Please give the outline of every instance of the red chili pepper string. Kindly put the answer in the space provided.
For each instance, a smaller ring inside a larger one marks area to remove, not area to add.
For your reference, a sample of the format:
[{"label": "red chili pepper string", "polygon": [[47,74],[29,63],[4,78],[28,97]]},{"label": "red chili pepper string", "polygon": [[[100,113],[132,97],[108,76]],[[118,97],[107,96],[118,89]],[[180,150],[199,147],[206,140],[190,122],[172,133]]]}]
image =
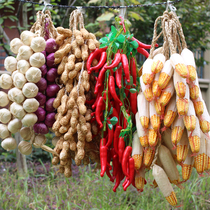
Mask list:
[{"label": "red chili pepper string", "polygon": [[124,54],[122,54],[121,57],[122,66],[125,74],[126,79],[129,84],[130,81],[130,77],[129,66],[127,56]]},{"label": "red chili pepper string", "polygon": [[86,100],[85,104],[89,104],[90,105],[95,104],[93,103],[97,100],[95,99],[91,99],[93,100],[88,101],[90,100]]},{"label": "red chili pepper string", "polygon": [[121,81],[122,75],[122,66],[120,66],[116,71],[115,73],[116,83],[119,89],[123,88],[122,87]]},{"label": "red chili pepper string", "polygon": [[92,109],[94,110],[95,109],[99,99],[102,94],[103,90],[103,86],[101,86],[98,91],[98,92],[95,103],[92,105]]},{"label": "red chili pepper string", "polygon": [[143,55],[147,58],[149,57],[149,53],[143,48],[139,47],[137,48],[137,52]]},{"label": "red chili pepper string", "polygon": [[121,53],[117,52],[115,55],[114,59],[111,65],[105,67],[108,69],[111,69],[117,67],[121,60]]},{"label": "red chili pepper string", "polygon": [[107,54],[104,50],[101,54],[100,60],[99,61],[97,65],[93,67],[90,68],[91,73],[93,71],[98,72],[100,68],[102,68],[106,61],[107,57]]},{"label": "red chili pepper string", "polygon": [[[139,47],[146,49],[150,49],[151,47],[151,45],[148,45],[139,41],[139,40],[134,37],[131,38],[136,41],[138,43]],[[156,43],[155,46],[156,47],[160,46]]]}]

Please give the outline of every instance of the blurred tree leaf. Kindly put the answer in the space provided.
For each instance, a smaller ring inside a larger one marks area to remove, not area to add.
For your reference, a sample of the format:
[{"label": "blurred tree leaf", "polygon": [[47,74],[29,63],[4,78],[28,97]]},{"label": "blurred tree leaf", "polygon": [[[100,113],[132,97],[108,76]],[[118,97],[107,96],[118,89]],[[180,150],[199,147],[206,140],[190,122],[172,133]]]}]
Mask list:
[{"label": "blurred tree leaf", "polygon": [[110,21],[113,16],[114,18],[114,14],[110,12],[105,12],[105,13],[99,16],[96,20],[100,22],[101,21]]}]

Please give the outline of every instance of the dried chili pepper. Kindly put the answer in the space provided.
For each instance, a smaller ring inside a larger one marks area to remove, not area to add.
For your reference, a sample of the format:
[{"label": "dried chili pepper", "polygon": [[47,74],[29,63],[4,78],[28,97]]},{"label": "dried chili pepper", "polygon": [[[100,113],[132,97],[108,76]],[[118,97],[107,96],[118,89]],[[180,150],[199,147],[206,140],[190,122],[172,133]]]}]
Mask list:
[{"label": "dried chili pepper", "polygon": [[130,100],[131,110],[134,115],[137,113],[137,93],[130,93]]},{"label": "dried chili pepper", "polygon": [[132,147],[131,146],[127,146],[124,151],[122,159],[122,168],[123,172],[125,175],[125,176],[129,177],[129,174],[127,172],[127,167],[129,159],[130,156],[132,151]]},{"label": "dried chili pepper", "polygon": [[131,68],[133,80],[133,84],[136,86],[137,77],[136,66],[135,58],[133,57],[132,56],[131,60],[130,64],[131,62]]},{"label": "dried chili pepper", "polygon": [[119,89],[123,88],[122,87],[121,81],[122,75],[122,66],[120,66],[116,71],[115,73],[116,83]]},{"label": "dried chili pepper", "polygon": [[103,123],[101,122],[100,115],[103,110],[104,105],[104,101],[102,100],[104,100],[102,96],[100,96],[97,103],[95,114],[97,123],[98,123],[101,129],[103,127]]},{"label": "dried chili pepper", "polygon": [[100,60],[99,61],[97,65],[93,67],[90,68],[91,73],[93,71],[94,71],[98,72],[100,68],[102,68],[106,61],[107,57],[107,54],[104,50],[101,54]]},{"label": "dried chili pepper", "polygon": [[[139,47],[146,49],[150,49],[151,47],[151,45],[148,45],[139,41],[139,40],[133,37],[132,39],[136,41],[138,43]],[[155,47],[158,47],[158,44],[156,43]]]},{"label": "dried chili pepper", "polygon": [[119,162],[122,163],[123,153],[124,153],[125,145],[124,137],[120,137],[119,139],[118,146],[118,150]]},{"label": "dried chili pepper", "polygon": [[108,148],[105,146],[101,146],[100,149],[100,156],[101,170],[100,176],[103,177],[105,172],[106,172],[107,164],[107,152]]},{"label": "dried chili pepper", "polygon": [[139,47],[137,48],[137,52],[138,52],[143,55],[147,58],[149,57],[149,53],[143,48]]},{"label": "dried chili pepper", "polygon": [[94,94],[97,94],[99,90],[99,87],[103,86],[104,79],[105,77],[105,72],[108,70],[104,67],[106,67],[106,64],[105,64],[99,73],[97,82],[96,83],[95,87]]},{"label": "dried chili pepper", "polygon": [[120,180],[121,182],[120,177],[121,176],[119,172],[118,172],[116,176],[116,182],[114,188],[113,186],[113,191],[116,192],[116,190],[120,184]]},{"label": "dried chili pepper", "polygon": [[113,139],[114,134],[114,130],[112,127],[111,131],[109,128],[108,131],[108,141],[106,145],[106,147],[110,148],[109,147],[111,146]]},{"label": "dried chili pepper", "polygon": [[122,127],[118,125],[119,126],[116,126],[114,134],[114,149],[117,154],[118,154],[118,148],[119,136],[122,129]]},{"label": "dried chili pepper", "polygon": [[121,59],[122,64],[126,79],[129,84],[130,81],[130,77],[129,66],[127,56],[124,54],[120,55],[122,56]]},{"label": "dried chili pepper", "polygon": [[117,52],[115,55],[114,59],[111,65],[110,66],[106,66],[107,69],[111,69],[117,67],[121,60],[121,53]]}]

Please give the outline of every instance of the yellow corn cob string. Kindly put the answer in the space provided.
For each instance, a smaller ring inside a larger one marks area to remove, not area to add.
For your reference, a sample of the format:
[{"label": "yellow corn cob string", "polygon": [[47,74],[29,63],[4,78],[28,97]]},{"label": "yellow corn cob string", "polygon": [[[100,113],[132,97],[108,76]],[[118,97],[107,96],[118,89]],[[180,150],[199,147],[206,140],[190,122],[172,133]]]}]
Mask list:
[{"label": "yellow corn cob string", "polygon": [[136,170],[140,169],[141,165],[142,165],[143,155],[139,154],[136,154],[131,157],[134,159],[134,165]]},{"label": "yellow corn cob string", "polygon": [[199,96],[199,89],[197,85],[194,85],[194,86],[190,88],[190,96],[192,100],[196,100]]},{"label": "yellow corn cob string", "polygon": [[179,98],[176,103],[177,107],[178,114],[182,116],[182,115],[186,115],[188,111],[189,107],[189,103],[188,99],[183,99]]},{"label": "yellow corn cob string", "polygon": [[195,129],[196,125],[196,117],[192,115],[188,116],[184,116],[183,121],[184,119],[184,124],[187,130],[189,131],[193,131]]},{"label": "yellow corn cob string", "polygon": [[152,147],[156,146],[158,141],[157,134],[157,132],[153,129],[149,129],[149,134],[148,135],[149,141],[149,145]]},{"label": "yellow corn cob string", "polygon": [[184,181],[185,179],[185,181],[189,179],[191,175],[193,167],[192,165],[182,164],[182,177]]},{"label": "yellow corn cob string", "polygon": [[177,82],[175,86],[176,94],[177,94],[179,98],[184,98],[186,91],[186,85],[182,82]]},{"label": "yellow corn cob string", "polygon": [[194,165],[198,173],[203,173],[205,169],[205,166],[206,162],[205,164],[206,159],[205,158],[205,154],[203,153],[201,154],[199,154],[199,155],[195,157],[195,165]]},{"label": "yellow corn cob string", "polygon": [[145,180],[144,178],[139,176],[135,176],[135,184],[136,188],[142,192],[144,188]]},{"label": "yellow corn cob string", "polygon": [[180,162],[185,161],[186,158],[188,153],[189,148],[188,150],[188,145],[177,145],[177,161]]},{"label": "yellow corn cob string", "polygon": [[170,195],[171,196],[166,197],[166,199],[169,203],[170,205],[175,206],[177,205],[177,200],[176,195],[174,191],[172,191]]},{"label": "yellow corn cob string", "polygon": [[189,65],[187,66],[189,73],[189,80],[194,81],[196,78],[197,74],[196,70],[193,66]]},{"label": "yellow corn cob string", "polygon": [[149,118],[145,116],[141,116],[140,119],[141,124],[143,128],[147,129],[149,125]]},{"label": "yellow corn cob string", "polygon": [[151,67],[151,71],[156,74],[160,72],[161,71],[163,67],[163,63],[159,60],[153,62]]},{"label": "yellow corn cob string", "polygon": [[188,74],[188,70],[186,66],[186,65],[179,63],[175,65],[175,71],[177,71],[181,77],[186,78],[187,78]]},{"label": "yellow corn cob string", "polygon": [[145,85],[151,84],[151,82],[152,82],[154,78],[154,74],[152,74],[144,73],[142,76],[143,81]]},{"label": "yellow corn cob string", "polygon": [[150,165],[151,165],[154,158],[155,152],[152,148],[149,147],[145,149],[144,158],[143,157],[143,162],[146,167],[150,167]]},{"label": "yellow corn cob string", "polygon": [[171,77],[167,74],[165,72],[161,72],[159,77],[158,84],[161,89],[163,89],[167,86],[169,82]]},{"label": "yellow corn cob string", "polygon": [[139,139],[142,146],[145,147],[149,146],[148,137],[147,135],[140,137]]},{"label": "yellow corn cob string", "polygon": [[194,108],[197,116],[199,116],[203,114],[204,110],[203,102],[201,101],[196,101],[198,102],[194,102]]},{"label": "yellow corn cob string", "polygon": [[171,98],[171,93],[166,91],[163,91],[159,99],[159,102],[161,106],[166,106],[170,100]]},{"label": "yellow corn cob string", "polygon": [[158,81],[154,80],[152,85],[152,89],[153,97],[159,97],[161,94],[161,90],[159,86],[158,85]]},{"label": "yellow corn cob string", "polygon": [[205,133],[206,133],[210,131],[210,123],[209,122],[204,120],[200,120],[200,127],[204,134]]},{"label": "yellow corn cob string", "polygon": [[170,127],[173,122],[175,118],[177,113],[172,111],[173,110],[168,110],[164,117],[164,126],[169,127]]},{"label": "yellow corn cob string", "polygon": [[192,153],[198,153],[200,149],[200,138],[197,136],[190,136],[188,137],[190,145],[190,146]]},{"label": "yellow corn cob string", "polygon": [[151,116],[150,121],[152,126],[155,131],[157,131],[160,127],[161,122],[160,121],[160,116],[156,115],[152,115],[154,116]]},{"label": "yellow corn cob string", "polygon": [[152,87],[149,87],[143,92],[145,97],[147,101],[151,101],[153,98]]},{"label": "yellow corn cob string", "polygon": [[179,126],[177,126],[172,129],[171,137],[172,143],[176,145],[181,139],[182,135],[184,131],[184,129]]}]

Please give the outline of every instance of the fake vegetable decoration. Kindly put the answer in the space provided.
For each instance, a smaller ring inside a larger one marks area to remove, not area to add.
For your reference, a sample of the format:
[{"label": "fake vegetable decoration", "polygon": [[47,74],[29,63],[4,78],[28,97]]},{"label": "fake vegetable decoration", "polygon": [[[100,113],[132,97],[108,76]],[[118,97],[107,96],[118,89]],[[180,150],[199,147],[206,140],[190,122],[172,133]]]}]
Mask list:
[{"label": "fake vegetable decoration", "polygon": [[[140,78],[141,89],[138,94],[137,101],[138,112],[136,114],[136,120],[137,134],[140,140],[140,147],[144,147],[139,153],[143,156],[143,161],[134,159],[135,167],[142,161],[142,165],[140,169],[147,170],[151,169],[155,180],[155,185],[159,187],[163,195],[172,206],[177,206],[177,199],[172,184],[179,186],[183,182],[187,181],[190,177],[194,166],[198,174],[202,174],[205,171],[209,170],[208,159],[208,153],[206,145],[210,141],[208,136],[210,119],[205,103],[202,98],[201,91],[199,86],[194,57],[192,52],[187,47],[184,35],[178,18],[174,12],[165,11],[164,14],[156,19],[154,27],[154,33],[149,56],[143,65],[142,74]],[[154,50],[156,42],[163,34],[163,45],[157,53]],[[143,191],[143,185],[138,184],[139,171],[135,175],[135,182],[137,189]],[[182,182],[177,169],[177,163],[181,165],[182,169]],[[159,20],[161,23],[161,33],[157,35],[157,29]],[[134,143],[132,148],[135,149]]]}]

